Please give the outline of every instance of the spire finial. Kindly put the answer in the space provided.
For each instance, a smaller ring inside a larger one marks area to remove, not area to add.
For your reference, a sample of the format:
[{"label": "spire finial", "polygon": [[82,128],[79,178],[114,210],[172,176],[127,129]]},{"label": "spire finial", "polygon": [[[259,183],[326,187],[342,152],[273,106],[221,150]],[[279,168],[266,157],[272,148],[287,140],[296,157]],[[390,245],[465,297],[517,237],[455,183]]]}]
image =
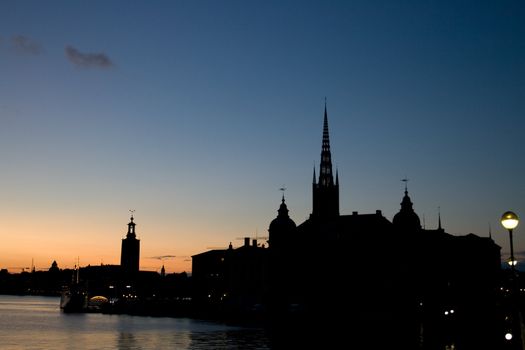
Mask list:
[{"label": "spire finial", "polygon": [[129,211],[131,214],[131,221],[133,221],[133,217],[135,210],[134,209],[130,209]]},{"label": "spire finial", "polygon": [[442,230],[441,221],[440,210],[440,206],[438,206],[438,230]]},{"label": "spire finial", "polygon": [[327,100],[325,96],[324,112],[324,123],[327,124]]},{"label": "spire finial", "polygon": [[409,180],[405,175],[405,179],[404,177],[401,181],[405,183],[405,193],[408,193],[407,188],[407,184]]},{"label": "spire finial", "polygon": [[282,191],[282,200],[283,204],[285,200],[284,192],[285,194],[286,188],[284,185],[278,190]]}]

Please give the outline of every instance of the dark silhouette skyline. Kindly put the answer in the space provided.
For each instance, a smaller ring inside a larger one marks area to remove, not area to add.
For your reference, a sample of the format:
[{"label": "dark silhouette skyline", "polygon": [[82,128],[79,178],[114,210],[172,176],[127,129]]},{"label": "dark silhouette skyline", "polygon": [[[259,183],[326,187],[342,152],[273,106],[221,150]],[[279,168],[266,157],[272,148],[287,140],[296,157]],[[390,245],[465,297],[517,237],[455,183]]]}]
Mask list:
[{"label": "dark silhouette skyline", "polygon": [[[384,346],[403,346],[410,349],[441,349],[445,347],[460,349],[516,349],[516,336],[513,341],[505,340],[504,335],[513,329],[506,318],[517,308],[521,309],[522,296],[510,295],[509,288],[517,279],[510,279],[500,267],[500,247],[489,237],[480,237],[473,234],[453,235],[446,232],[439,217],[437,229],[426,229],[415,211],[408,191],[407,178],[399,211],[390,222],[379,209],[374,213],[339,214],[339,178],[337,170],[333,176],[327,108],[325,101],[319,179],[314,176],[312,187],[312,214],[298,226],[289,216],[289,209],[283,192],[277,216],[269,223],[267,243],[245,236],[242,247],[210,250],[192,256],[192,276],[139,271],[140,242],[136,237],[136,225],[132,212],[126,236],[122,241],[121,265],[90,266],[74,270],[60,270],[55,260],[47,273],[27,273],[14,280],[4,271],[5,292],[52,294],[62,287],[67,300],[78,300],[64,311],[84,312],[126,313],[138,315],[198,317],[245,324],[252,323],[266,326],[272,333],[277,346],[307,345],[310,340],[335,345],[349,339],[353,341],[364,337],[369,347],[375,349]],[[305,331],[318,334],[308,340],[301,337]]]},{"label": "dark silhouette skyline", "polygon": [[[291,333],[290,324],[298,325],[298,334],[305,331],[320,332],[335,341],[366,338],[365,344],[374,349],[380,346],[433,349],[449,347],[460,349],[496,349],[509,345],[504,341],[505,327],[504,321],[509,309],[500,305],[508,299],[500,291],[502,276],[500,266],[500,247],[490,238],[473,235],[455,236],[449,234],[442,228],[440,217],[438,228],[433,230],[423,228],[409,196],[406,184],[399,211],[391,223],[379,210],[371,214],[340,214],[338,198],[338,174],[333,178],[327,110],[325,106],[319,180],[316,179],[314,169],[312,215],[298,226],[288,215],[289,210],[283,193],[277,217],[269,224],[269,248],[258,247],[256,240],[251,246],[248,238],[243,247],[209,251],[193,256],[193,274],[196,302],[203,309],[221,311],[226,314],[249,314],[255,310],[266,310],[277,333],[288,339]],[[319,320],[335,320],[331,322],[319,324]]]}]

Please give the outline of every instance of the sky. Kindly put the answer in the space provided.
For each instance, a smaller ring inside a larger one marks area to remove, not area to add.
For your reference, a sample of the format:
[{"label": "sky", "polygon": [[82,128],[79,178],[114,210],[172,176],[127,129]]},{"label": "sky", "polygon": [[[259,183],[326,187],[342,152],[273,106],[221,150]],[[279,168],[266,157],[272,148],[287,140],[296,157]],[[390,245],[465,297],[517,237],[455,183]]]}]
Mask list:
[{"label": "sky", "polygon": [[[379,209],[389,221],[400,208],[406,177],[414,208],[427,228],[436,228],[440,211],[443,229],[454,235],[490,235],[502,249],[502,260],[508,259],[510,239],[498,221],[503,212],[512,210],[525,220],[525,3],[520,0],[306,1],[180,1],[57,1],[0,0],[0,267],[16,272],[25,267],[48,269],[54,259],[62,267],[120,263],[121,239],[126,235],[131,210],[135,210],[136,231],[141,242],[141,270],[159,271],[163,263],[168,272],[191,271],[191,255],[215,248],[242,245],[244,236],[264,238],[280,204],[283,186],[290,216],[299,225],[311,212],[312,169],[319,166],[324,105],[326,96],[333,164],[339,170],[341,214],[372,213]],[[515,252],[525,261],[525,221],[514,230]]]}]

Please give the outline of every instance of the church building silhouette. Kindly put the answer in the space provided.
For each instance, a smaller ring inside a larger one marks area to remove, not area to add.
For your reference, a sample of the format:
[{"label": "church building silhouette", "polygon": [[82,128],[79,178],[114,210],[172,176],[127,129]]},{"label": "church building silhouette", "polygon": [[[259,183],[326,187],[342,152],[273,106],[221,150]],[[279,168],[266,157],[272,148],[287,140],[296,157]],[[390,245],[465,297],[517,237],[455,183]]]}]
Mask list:
[{"label": "church building silhouette", "polygon": [[209,251],[193,256],[194,301],[204,309],[247,315],[261,312],[274,323],[276,329],[290,331],[290,325],[294,325],[299,334],[332,334],[334,340],[341,341],[341,335],[350,344],[358,340],[368,339],[371,348],[400,345],[404,348],[442,349],[453,346],[457,349],[500,349],[503,337],[503,316],[498,306],[501,271],[500,264],[500,247],[490,238],[471,234],[459,236],[449,234],[441,227],[441,217],[437,229],[424,229],[410,199],[406,182],[400,210],[390,222],[379,210],[370,214],[361,214],[355,211],[348,215],[339,213],[339,178],[337,170],[333,172],[327,109],[325,100],[322,136],[321,157],[318,178],[314,166],[312,186],[312,212],[308,219],[298,225],[292,220],[283,194],[277,216],[269,225],[269,248],[247,240],[243,247]]}]

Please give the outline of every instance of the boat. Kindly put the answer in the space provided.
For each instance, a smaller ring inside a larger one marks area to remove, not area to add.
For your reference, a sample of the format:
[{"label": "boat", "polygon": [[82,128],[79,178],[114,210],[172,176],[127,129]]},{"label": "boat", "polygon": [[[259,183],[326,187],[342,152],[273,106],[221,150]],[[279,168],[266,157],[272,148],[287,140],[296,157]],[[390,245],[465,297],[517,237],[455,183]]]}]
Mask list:
[{"label": "boat", "polygon": [[79,268],[75,267],[75,271],[72,282],[69,286],[64,287],[61,293],[60,305],[60,309],[64,312],[72,313],[77,312],[86,312],[88,309],[88,294],[86,290],[80,285],[79,276]]},{"label": "boat", "polygon": [[64,288],[61,294],[60,307],[63,312],[71,312],[69,313],[78,312],[86,312],[88,308],[88,299],[87,294],[82,288],[78,288],[78,286],[71,286]]}]

